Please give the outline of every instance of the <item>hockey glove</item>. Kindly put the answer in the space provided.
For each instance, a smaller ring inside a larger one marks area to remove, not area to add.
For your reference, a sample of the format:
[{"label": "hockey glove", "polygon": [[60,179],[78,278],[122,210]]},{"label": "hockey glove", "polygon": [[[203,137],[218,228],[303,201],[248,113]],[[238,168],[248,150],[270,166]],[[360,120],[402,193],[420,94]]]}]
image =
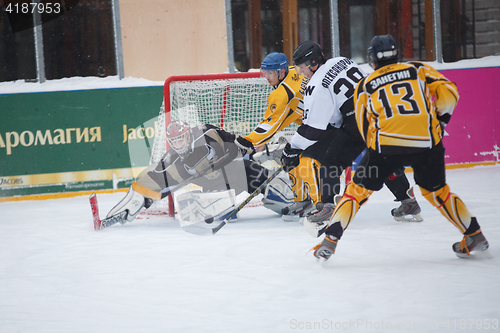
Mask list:
[{"label": "hockey glove", "polygon": [[281,161],[284,166],[285,171],[288,172],[292,169],[298,166],[300,162],[300,155],[303,151],[300,149],[295,149],[291,148],[290,143],[287,143],[283,151]]},{"label": "hockey glove", "polygon": [[451,115],[447,113],[441,115],[439,114],[437,115],[437,119],[439,120],[442,131],[444,131],[444,130],[446,126],[449,122],[451,118]]},{"label": "hockey glove", "polygon": [[237,147],[239,148],[242,153],[243,156],[248,153],[250,154],[254,152],[254,148],[253,143],[243,137],[239,136],[237,136],[234,142]]}]

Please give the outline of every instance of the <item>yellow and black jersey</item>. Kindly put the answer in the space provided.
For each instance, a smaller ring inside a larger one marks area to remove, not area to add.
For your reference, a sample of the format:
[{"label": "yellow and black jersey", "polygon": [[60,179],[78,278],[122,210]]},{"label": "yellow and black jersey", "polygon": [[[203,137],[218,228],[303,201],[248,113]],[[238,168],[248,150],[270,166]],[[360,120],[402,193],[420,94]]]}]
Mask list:
[{"label": "yellow and black jersey", "polygon": [[430,66],[417,62],[387,65],[378,69],[358,83],[354,96],[354,102],[356,110],[356,119],[359,130],[368,147],[380,153],[389,154],[396,154],[416,152],[431,148],[440,142],[442,138],[442,132],[439,119],[445,118],[449,119],[459,99],[458,91],[456,85]]},{"label": "yellow and black jersey", "polygon": [[263,119],[252,132],[244,138],[254,143],[254,148],[267,142],[279,131],[285,128],[289,125],[294,122],[300,125],[302,123],[303,109],[302,94],[304,89],[307,84],[308,79],[298,74],[293,66],[289,66],[289,71],[286,77],[268,97],[268,106],[265,112]]}]

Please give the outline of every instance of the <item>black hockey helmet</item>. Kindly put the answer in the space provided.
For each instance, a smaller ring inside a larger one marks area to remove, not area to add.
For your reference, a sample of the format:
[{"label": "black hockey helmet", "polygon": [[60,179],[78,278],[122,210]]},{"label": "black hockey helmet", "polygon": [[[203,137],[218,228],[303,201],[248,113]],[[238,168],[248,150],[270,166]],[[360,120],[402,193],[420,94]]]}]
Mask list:
[{"label": "black hockey helmet", "polygon": [[380,67],[390,64],[398,62],[398,45],[392,35],[388,34],[387,35],[375,36],[371,41],[370,46],[367,51],[368,59],[370,64],[374,69]]},{"label": "black hockey helmet", "polygon": [[323,63],[324,61],[324,57],[321,46],[317,43],[313,41],[309,40],[301,43],[295,50],[293,54],[293,63],[297,66],[305,63],[308,67]]}]

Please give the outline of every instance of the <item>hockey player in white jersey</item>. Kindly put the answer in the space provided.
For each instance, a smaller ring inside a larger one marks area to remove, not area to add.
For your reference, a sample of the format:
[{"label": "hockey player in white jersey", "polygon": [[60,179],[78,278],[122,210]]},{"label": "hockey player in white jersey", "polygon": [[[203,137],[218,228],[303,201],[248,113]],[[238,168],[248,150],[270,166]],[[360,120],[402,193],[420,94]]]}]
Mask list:
[{"label": "hockey player in white jersey", "polygon": [[[363,71],[352,59],[340,57],[325,60],[320,46],[312,41],[306,41],[299,45],[294,52],[293,60],[298,72],[310,79],[304,92],[304,111],[303,122],[283,152],[283,162],[291,174],[299,175],[305,179],[310,189],[310,196],[316,206],[316,210],[310,213],[308,220],[321,226],[331,217],[335,206],[334,197],[340,192],[340,177],[344,169],[352,165],[352,163],[365,147],[356,125],[353,100],[353,94],[357,83],[366,75]],[[402,206],[406,205],[413,209],[393,209],[393,215],[410,215],[413,219],[421,221],[420,208],[413,195],[403,171],[388,180],[386,184],[395,196],[397,201],[403,201]]]}]

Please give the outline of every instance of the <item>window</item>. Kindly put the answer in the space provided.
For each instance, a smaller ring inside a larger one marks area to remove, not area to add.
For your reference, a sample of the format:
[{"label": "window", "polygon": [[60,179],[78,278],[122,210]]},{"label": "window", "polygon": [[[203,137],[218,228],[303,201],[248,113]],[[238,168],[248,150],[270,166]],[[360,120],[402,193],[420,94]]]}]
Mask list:
[{"label": "window", "polygon": [[247,71],[251,68],[260,68],[260,63],[266,55],[272,52],[284,52],[291,63],[293,52],[300,42],[307,40],[314,40],[323,46],[325,56],[331,57],[331,37],[329,0],[262,0],[258,1],[248,0],[231,0],[231,13],[235,66],[237,71]]},{"label": "window", "polygon": [[[266,54],[273,51],[284,52],[290,61],[294,50],[298,43],[310,39],[322,45],[326,58],[332,57],[332,32],[330,3],[338,4],[338,20],[333,24],[338,24],[339,35],[334,38],[339,44],[340,55],[354,59],[357,63],[367,63],[366,51],[373,36],[391,33],[399,44],[401,61],[417,60],[422,61],[439,61],[452,62],[464,59],[479,58],[491,55],[500,55],[500,1],[478,0],[439,0],[440,8],[434,8],[434,0],[291,0],[269,1],[232,0],[232,7],[234,39],[234,52],[238,70],[245,71],[251,68],[258,68],[261,60]],[[441,34],[436,37],[434,15],[440,15]]]},{"label": "window", "polygon": [[22,19],[19,15],[13,14],[9,15],[5,10],[7,1],[1,9],[0,14],[0,82],[7,81],[13,81],[19,79],[23,79],[28,81],[32,80],[36,80],[37,76],[36,71],[34,37],[32,28],[33,24],[32,18]]},{"label": "window", "polygon": [[430,12],[426,10],[426,5],[432,4],[432,1],[422,0],[381,0],[376,2],[368,0],[339,0],[339,22],[340,44],[340,54],[353,59],[358,63],[367,63],[367,49],[373,36],[391,34],[398,42],[401,60],[434,60],[433,39],[432,5]]},{"label": "window", "polygon": [[300,43],[307,40],[313,40],[322,46],[323,52],[327,59],[332,57],[331,31],[330,16],[330,0],[299,0],[298,3],[298,42]]},{"label": "window", "polygon": [[[43,42],[43,60],[42,64],[46,79],[59,79],[64,77],[83,76],[102,76],[117,75],[113,25],[112,0],[56,0],[49,2],[61,4],[60,14],[41,12],[41,35]],[[22,16],[7,12],[7,5],[15,1],[5,1],[2,8],[0,24],[0,58],[2,62],[0,69],[0,81],[8,81],[20,79],[31,81],[37,79],[35,43],[33,24],[33,16],[30,14]]]},{"label": "window", "polygon": [[500,1],[449,0],[441,0],[441,15],[442,37],[443,60],[447,63],[464,59],[479,58],[492,55],[500,55]]}]

